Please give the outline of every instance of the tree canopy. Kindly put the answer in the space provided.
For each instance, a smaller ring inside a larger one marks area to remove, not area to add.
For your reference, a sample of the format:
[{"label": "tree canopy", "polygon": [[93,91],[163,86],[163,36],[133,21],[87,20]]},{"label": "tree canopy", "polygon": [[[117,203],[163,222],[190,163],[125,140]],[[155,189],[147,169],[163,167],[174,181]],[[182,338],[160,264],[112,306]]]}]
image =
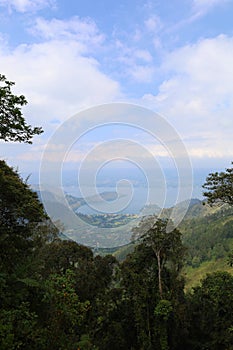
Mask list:
[{"label": "tree canopy", "polygon": [[[111,350],[176,350],[231,349],[232,339],[232,276],[225,273],[218,273],[207,276],[201,285],[188,294],[184,290],[184,280],[181,269],[185,252],[180,231],[173,227],[167,231],[168,220],[155,217],[144,218],[133,231],[136,243],[133,251],[120,263],[111,255],[104,256],[96,255],[88,248],[71,241],[64,241],[54,234],[51,226],[46,224],[47,220],[37,196],[20,177],[18,172],[8,166],[4,161],[0,161],[0,320],[0,348],[4,350],[26,349],[35,350],[71,350],[76,349]],[[230,225],[226,226],[226,235],[230,229]]]},{"label": "tree canopy", "polygon": [[189,303],[190,327],[190,339],[192,339],[191,348],[196,349],[210,349],[214,350],[225,349],[232,349],[233,339],[233,321],[232,317],[233,313],[233,276],[226,272],[220,271],[207,275],[201,282],[201,285],[194,288],[194,292],[190,297]]},{"label": "tree canopy", "polygon": [[228,204],[233,205],[233,168],[227,168],[225,172],[220,172],[210,173],[206,179],[206,181],[203,186],[203,187],[206,191],[202,193],[206,197],[209,204],[213,204],[219,202],[227,203]]},{"label": "tree canopy", "polygon": [[[163,295],[162,278],[162,271],[166,263],[169,262],[172,267],[178,271],[182,265],[182,261],[184,256],[185,250],[182,244],[180,231],[178,229],[174,228],[172,222],[167,219],[162,219],[151,216],[143,219],[138,226],[133,229],[133,239],[138,238],[144,242],[144,244],[149,245],[152,249],[156,257],[158,266],[158,282],[160,295],[161,299]],[[167,228],[171,228],[168,230]]]},{"label": "tree canopy", "polygon": [[26,99],[22,94],[18,96],[12,93],[11,88],[15,83],[7,80],[4,75],[0,74],[0,138],[7,142],[8,141],[15,141],[19,142],[32,143],[31,139],[35,135],[40,135],[43,131],[41,127],[32,127],[31,125],[27,124],[22,113],[21,108],[28,103]]},{"label": "tree canopy", "polygon": [[14,169],[9,167],[4,161],[0,160],[0,243],[1,247],[0,266],[3,264],[7,270],[14,266],[25,255],[27,250],[32,248],[33,244],[32,237],[36,230],[38,233],[38,226],[46,217],[42,204],[39,201],[36,193],[32,191],[26,183],[22,181],[18,173]]}]

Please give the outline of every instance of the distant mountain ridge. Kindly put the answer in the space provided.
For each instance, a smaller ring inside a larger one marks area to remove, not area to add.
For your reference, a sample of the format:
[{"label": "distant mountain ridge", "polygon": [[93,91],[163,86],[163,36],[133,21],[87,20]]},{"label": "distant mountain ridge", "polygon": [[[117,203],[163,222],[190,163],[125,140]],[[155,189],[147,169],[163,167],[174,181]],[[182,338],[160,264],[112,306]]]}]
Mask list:
[{"label": "distant mountain ridge", "polygon": [[[78,225],[74,216],[70,215],[69,211],[63,204],[59,202],[54,194],[48,191],[46,194],[47,206],[53,208],[54,220],[59,220],[61,212],[64,222],[60,223],[66,228],[63,231],[63,238],[67,237],[80,243],[94,248],[98,247],[100,253],[102,248],[105,255],[108,252],[117,251],[113,254],[119,255],[120,259],[124,259],[125,255],[132,249],[131,240],[131,231],[133,227],[137,225],[143,216],[153,215],[163,217],[169,217],[172,215],[180,216],[187,210],[185,215],[179,227],[183,235],[184,244],[189,248],[189,256],[186,263],[191,267],[196,268],[205,261],[209,261],[215,257],[225,257],[230,249],[233,229],[233,209],[225,204],[211,207],[203,201],[194,198],[189,201],[184,201],[179,203],[174,207],[162,209],[158,206],[153,204],[145,206],[139,215],[128,215],[126,221],[126,216],[120,214],[112,220],[110,215],[99,214],[95,217],[81,214]],[[77,213],[78,208],[86,203],[85,199],[66,194],[66,199],[73,211]],[[100,195],[107,200],[115,200],[117,193],[105,192]],[[91,199],[94,201],[98,199],[94,197]],[[38,192],[39,199],[42,193]],[[111,222],[115,225],[111,227]],[[116,220],[118,221],[117,227]]]}]

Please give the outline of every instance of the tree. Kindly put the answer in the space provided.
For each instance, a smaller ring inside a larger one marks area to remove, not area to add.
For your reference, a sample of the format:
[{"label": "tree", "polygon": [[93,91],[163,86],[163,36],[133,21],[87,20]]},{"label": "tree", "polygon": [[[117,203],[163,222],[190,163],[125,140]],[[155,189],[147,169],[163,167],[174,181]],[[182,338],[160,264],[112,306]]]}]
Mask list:
[{"label": "tree", "polygon": [[[184,312],[185,305],[184,290],[184,280],[180,275],[180,269],[182,265],[183,249],[180,239],[180,233],[174,229],[170,231],[166,231],[166,226],[167,220],[159,220],[155,217],[144,218],[144,219],[134,231],[134,237],[139,236],[133,252],[129,254],[121,265],[121,284],[123,291],[124,310],[122,314],[122,320],[126,319],[124,327],[126,340],[129,340],[128,348],[145,350],[186,349],[184,345],[184,338],[187,329]],[[159,280],[159,264],[160,266],[160,283]],[[175,237],[171,237],[172,232]]]},{"label": "tree", "polygon": [[25,120],[22,113],[21,108],[22,107],[27,104],[27,100],[23,95],[17,96],[12,93],[11,88],[15,83],[7,80],[5,76],[0,74],[0,138],[7,142],[8,141],[12,141],[23,142],[31,144],[31,140],[34,135],[38,135],[43,132],[41,127],[33,127],[30,125],[26,124]]},{"label": "tree", "polygon": [[27,255],[33,248],[33,242],[32,238],[41,223],[46,217],[42,204],[39,201],[36,193],[32,191],[27,184],[20,177],[17,171],[7,165],[4,161],[0,160],[0,245],[1,249],[0,262],[0,268],[4,267],[4,270],[11,271],[16,267],[18,263],[23,261]]},{"label": "tree", "polygon": [[206,181],[203,186],[203,187],[206,191],[202,193],[206,197],[209,204],[213,204],[219,202],[227,203],[228,204],[233,205],[233,168],[227,168],[225,172],[220,172],[210,173],[208,177],[207,176]]},{"label": "tree", "polygon": [[[213,204],[219,202],[225,203],[230,205],[231,207],[233,204],[233,168],[227,168],[225,172],[220,172],[210,173],[206,180],[205,184],[202,187],[208,191],[203,192],[203,194],[207,199],[208,203]],[[229,255],[229,263],[231,267],[233,264],[233,254],[232,251]]]},{"label": "tree", "polygon": [[193,293],[189,297],[189,309],[188,311],[190,319],[190,344],[188,348],[200,350],[205,349],[219,350],[222,349],[233,349],[232,345],[233,343],[233,321],[232,317],[233,313],[233,276],[226,272],[219,272],[221,271],[210,274],[207,274],[206,278],[201,281],[201,286],[195,287]]},{"label": "tree", "polygon": [[168,339],[168,324],[169,319],[171,316],[173,311],[173,307],[170,301],[166,300],[160,300],[156,307],[154,312],[156,317],[158,321],[158,326],[161,350],[169,350]]},{"label": "tree", "polygon": [[[164,268],[165,264],[169,262],[173,269],[175,268],[178,272],[181,268],[184,255],[185,251],[181,239],[181,234],[179,230],[172,227],[172,223],[167,219],[161,219],[153,217],[148,217],[140,222],[138,226],[133,229],[133,239],[138,236],[140,240],[151,247],[155,255],[157,260],[158,274],[158,283],[160,298],[163,299],[163,293],[162,272]],[[167,229],[169,225],[169,230]]]},{"label": "tree", "polygon": [[83,323],[90,305],[89,301],[81,302],[75,290],[75,275],[74,271],[67,269],[63,275],[55,274],[51,274],[45,283],[45,287],[46,291],[44,297],[44,302],[47,302],[47,318],[46,316],[48,333],[48,348],[56,350],[56,349],[65,350],[77,348],[79,339],[79,329]]},{"label": "tree", "polygon": [[35,313],[30,311],[29,303],[22,302],[18,307],[5,310],[0,309],[0,348],[3,350],[28,349],[33,350],[47,350],[46,338],[45,337],[46,331],[42,329],[38,323],[38,318]]},{"label": "tree", "polygon": [[91,250],[87,247],[80,245],[73,241],[57,239],[50,243],[46,245],[40,250],[39,254],[39,258],[41,261],[41,272],[44,277],[46,277],[53,273],[62,274],[68,269],[76,270],[83,266],[88,264],[88,262],[93,260],[93,254]]},{"label": "tree", "polygon": [[144,350],[153,349],[159,349],[159,344],[154,332],[155,328],[155,323],[154,310],[160,299],[158,288],[158,277],[156,260],[152,248],[142,242],[137,245],[132,253],[128,255],[121,265],[121,285],[123,289],[123,312],[121,317],[124,323],[125,337],[129,342],[127,348],[140,349]]},{"label": "tree", "polygon": [[[138,284],[135,287],[138,295],[138,290],[142,289],[141,300],[137,299],[138,303],[133,305],[136,311],[137,309],[140,321],[140,338],[139,344],[143,344],[142,349],[157,349],[161,350],[176,349],[183,349],[184,341],[182,337],[186,331],[185,320],[181,310],[184,308],[184,280],[180,274],[181,269],[183,265],[184,255],[186,251],[182,243],[180,231],[173,226],[172,222],[168,219],[161,219],[154,216],[144,218],[135,229],[133,229],[133,239],[141,242],[137,247],[133,255],[141,249],[147,249],[147,259],[151,255],[151,262],[148,267],[145,262],[140,261],[139,266],[144,266],[145,268],[143,275],[137,273],[131,276],[130,281],[138,280]],[[140,304],[147,306],[143,316]],[[150,286],[152,280],[154,287]],[[129,269],[131,274],[132,268]]]}]

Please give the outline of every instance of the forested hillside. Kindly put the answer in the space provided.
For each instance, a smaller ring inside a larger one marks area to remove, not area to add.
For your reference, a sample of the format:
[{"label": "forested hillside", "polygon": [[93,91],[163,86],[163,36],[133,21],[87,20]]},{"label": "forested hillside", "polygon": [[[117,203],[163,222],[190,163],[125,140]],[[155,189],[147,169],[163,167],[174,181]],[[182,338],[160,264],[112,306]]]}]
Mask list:
[{"label": "forested hillside", "polygon": [[[212,349],[231,349],[232,339],[233,289],[233,277],[226,272],[217,272],[207,276],[198,287],[193,289],[192,293],[185,294],[184,289],[185,282],[181,267],[186,263],[194,264],[194,257],[200,257],[198,245],[190,252],[192,259],[187,260],[180,230],[174,228],[167,237],[166,229],[167,219],[150,220],[145,231],[145,218],[136,230],[138,242],[133,252],[120,264],[112,255],[94,256],[90,249],[71,241],[60,240],[55,229],[46,217],[36,195],[20,178],[17,172],[7,166],[2,160],[0,166],[1,206],[1,289],[0,338],[1,349],[78,349],[181,349],[203,349],[203,345]],[[227,225],[228,220],[224,219],[222,235],[227,238],[230,231]],[[215,216],[218,223],[221,216],[219,211]],[[201,227],[204,227],[204,218],[199,218]],[[217,258],[215,249],[210,257]],[[208,225],[208,233],[212,226]]]},{"label": "forested hillside", "polygon": [[[226,271],[233,274],[233,270],[230,266],[230,257],[233,250],[233,208],[228,204],[220,203],[216,206],[210,206],[206,201],[196,200],[192,200],[185,217],[179,227],[182,234],[182,241],[187,250],[183,272],[185,276],[185,282],[188,287],[190,287],[198,284],[203,277],[209,272],[220,270]],[[133,251],[135,243],[119,248],[113,255],[122,262],[129,253]],[[169,209],[165,209],[162,213],[162,217],[168,217],[174,208]],[[176,212],[179,213],[179,205]],[[148,209],[151,213],[150,208]]]},{"label": "forested hillside", "polygon": [[[180,228],[175,228],[169,218],[145,217],[132,231],[132,238],[136,243],[132,250],[121,262],[112,255],[94,255],[91,249],[70,240],[60,239],[59,233],[47,216],[37,195],[20,176],[18,171],[9,166],[1,159],[0,167],[0,350],[152,350],[174,350],[233,349],[233,276],[224,270],[205,275],[200,285],[185,293],[185,276],[183,272],[185,266],[197,267],[209,260],[216,260],[228,253],[230,269],[233,263],[232,254],[232,184],[229,180],[233,171],[229,170],[224,174],[214,174],[207,179],[208,185],[206,196],[212,205],[221,200],[229,205],[210,208],[198,203],[191,207],[187,216]],[[32,136],[41,132],[38,128],[34,129],[27,125],[22,117],[20,107],[25,102],[23,98],[11,100],[10,83],[5,82],[5,78],[0,76],[2,81],[7,84],[0,89],[0,138],[6,141],[10,140],[30,142]],[[10,114],[11,118],[5,118],[5,112]],[[20,105],[14,110],[14,103]]]}]

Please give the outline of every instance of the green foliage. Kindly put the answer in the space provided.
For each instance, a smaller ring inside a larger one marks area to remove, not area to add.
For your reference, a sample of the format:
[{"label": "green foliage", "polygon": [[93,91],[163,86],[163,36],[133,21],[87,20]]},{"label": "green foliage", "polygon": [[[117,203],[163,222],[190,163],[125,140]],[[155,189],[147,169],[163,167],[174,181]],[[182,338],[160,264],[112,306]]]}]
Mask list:
[{"label": "green foliage", "polygon": [[44,300],[48,305],[48,311],[47,324],[49,335],[49,349],[72,349],[69,343],[77,346],[78,336],[78,327],[81,326],[85,318],[85,316],[90,304],[88,301],[81,303],[75,289],[75,273],[71,270],[66,270],[65,274],[61,275],[54,274],[49,276],[45,283],[45,289]]},{"label": "green foliage", "polygon": [[28,252],[33,249],[33,242],[32,238],[35,234],[38,226],[46,217],[42,205],[39,201],[35,192],[32,192],[28,185],[24,182],[22,180],[19,175],[14,169],[9,167],[4,161],[0,160],[0,245],[1,249],[0,266],[9,271],[14,269],[17,263],[21,262]]},{"label": "green foliage", "polygon": [[124,290],[126,300],[125,303],[125,307],[131,311],[131,322],[125,326],[129,328],[127,333],[130,338],[132,343],[137,347],[141,346],[141,349],[150,349],[156,343],[156,339],[154,339],[154,316],[153,311],[159,299],[158,282],[158,277],[156,262],[152,248],[141,244],[136,247],[134,252],[129,255],[122,265],[121,270],[122,281],[121,283]]},{"label": "green foliage", "polygon": [[135,244],[131,243],[114,250],[116,251],[114,253],[113,251],[113,256],[115,256],[118,261],[122,262],[126,259],[127,255],[128,255],[133,252],[134,248],[135,248]]},{"label": "green foliage", "polygon": [[229,253],[228,258],[228,263],[231,268],[233,265],[233,251]]},{"label": "green foliage", "polygon": [[210,204],[213,204],[220,201],[228,204],[233,205],[233,168],[229,168],[224,172],[217,173],[219,172],[217,172],[209,174],[203,187],[206,190],[203,194],[207,199]]},{"label": "green foliage", "polygon": [[31,140],[34,135],[39,135],[44,131],[39,127],[32,127],[26,123],[21,111],[21,107],[22,107],[28,103],[23,95],[17,96],[12,93],[11,89],[14,83],[7,80],[5,76],[0,74],[0,139],[3,139],[5,141],[15,141],[28,143],[32,143]]},{"label": "green foliage", "polygon": [[37,315],[29,310],[29,303],[22,303],[15,309],[10,309],[6,310],[2,309],[0,312],[0,348],[3,350],[30,349],[34,350],[46,349],[45,344],[44,338],[45,332],[39,327]]},{"label": "green foliage", "polygon": [[208,214],[202,217],[197,217],[184,220],[181,224],[179,228],[183,235],[183,243],[188,249],[188,255],[186,261],[187,264],[193,267],[199,267],[204,262],[223,258],[227,256],[232,248],[233,228],[233,209],[230,207],[220,206],[217,211],[210,210]]},{"label": "green foliage", "polygon": [[0,348],[4,350],[76,350],[129,350],[177,350],[232,349],[233,337],[233,276],[223,272],[210,274],[190,293],[184,294],[184,280],[181,273],[186,251],[182,243],[181,229],[184,233],[183,241],[190,247],[189,265],[197,266],[210,259],[221,259],[229,249],[229,264],[233,263],[229,247],[233,240],[232,231],[232,209],[226,206],[200,218],[187,217],[180,230],[168,225],[168,220],[151,217],[143,220],[134,231],[135,244],[127,247],[129,253],[120,264],[113,255],[95,256],[91,250],[76,243],[58,239],[56,230],[47,219],[35,193],[23,182],[18,173],[1,161],[0,166],[0,308]]},{"label": "green foliage", "polygon": [[160,320],[164,321],[168,321],[169,318],[173,310],[173,308],[171,302],[169,300],[165,300],[164,299],[160,300],[156,307],[154,312],[156,317]]},{"label": "green foliage", "polygon": [[160,219],[152,216],[142,220],[139,224],[133,231],[133,238],[137,237],[146,245],[151,247],[153,251],[157,261],[158,273],[158,284],[161,300],[163,297],[163,288],[162,273],[165,265],[169,266],[174,273],[178,273],[182,266],[185,252],[182,242],[181,237],[181,233],[178,229],[174,228],[172,222],[167,219]]},{"label": "green foliage", "polygon": [[168,321],[171,316],[173,309],[172,303],[168,300],[161,299],[155,308],[154,313],[158,321],[157,328],[158,336],[160,340],[160,342],[161,350],[167,350],[169,349],[168,340]]},{"label": "green foliage", "polygon": [[44,262],[41,266],[41,272],[44,276],[48,276],[55,273],[60,274],[58,273],[63,273],[68,269],[73,269],[78,268],[84,264],[86,264],[93,259],[93,255],[92,251],[88,248],[80,245],[73,241],[60,240],[58,239],[53,241],[48,245],[44,245],[40,251],[40,259]]},{"label": "green foliage", "polygon": [[201,286],[194,288],[194,292],[189,297],[189,314],[191,319],[190,322],[190,337],[192,346],[196,349],[211,349],[215,350],[224,349],[231,349],[233,342],[233,335],[232,331],[233,321],[232,314],[233,316],[233,276],[226,272],[217,272],[208,275],[204,280],[202,280]]},{"label": "green foliage", "polygon": [[175,269],[179,270],[182,266],[182,262],[184,258],[185,251],[182,242],[181,237],[181,233],[178,229],[174,228],[172,222],[167,219],[161,219],[154,217],[148,217],[140,222],[138,226],[133,229],[133,237],[138,236],[141,241],[146,245],[151,247],[155,255],[160,257],[160,261],[161,267],[168,263],[170,263]]},{"label": "green foliage", "polygon": [[[180,310],[182,309],[184,299],[183,290],[183,282],[179,275],[179,271],[165,258],[166,262],[163,266],[162,274],[163,286],[163,295],[167,297],[165,302],[161,297],[158,281],[159,277],[158,272],[158,263],[156,255],[152,246],[146,239],[136,246],[134,252],[130,254],[122,264],[121,271],[122,283],[125,298],[126,308],[131,311],[130,318],[134,324],[128,322],[126,327],[130,327],[127,332],[128,336],[131,340],[131,346],[133,343],[136,349],[165,349],[164,342],[173,349],[181,349],[181,339],[176,338],[176,332],[182,333],[185,328]],[[166,319],[166,310],[169,315]],[[183,324],[183,328],[179,325]],[[177,306],[179,303],[180,309]],[[165,314],[162,316],[164,310]]]},{"label": "green foliage", "polygon": [[93,345],[88,334],[84,334],[83,336],[82,334],[80,341],[78,343],[78,349],[83,350],[97,350],[99,349],[95,346],[93,346]]}]

